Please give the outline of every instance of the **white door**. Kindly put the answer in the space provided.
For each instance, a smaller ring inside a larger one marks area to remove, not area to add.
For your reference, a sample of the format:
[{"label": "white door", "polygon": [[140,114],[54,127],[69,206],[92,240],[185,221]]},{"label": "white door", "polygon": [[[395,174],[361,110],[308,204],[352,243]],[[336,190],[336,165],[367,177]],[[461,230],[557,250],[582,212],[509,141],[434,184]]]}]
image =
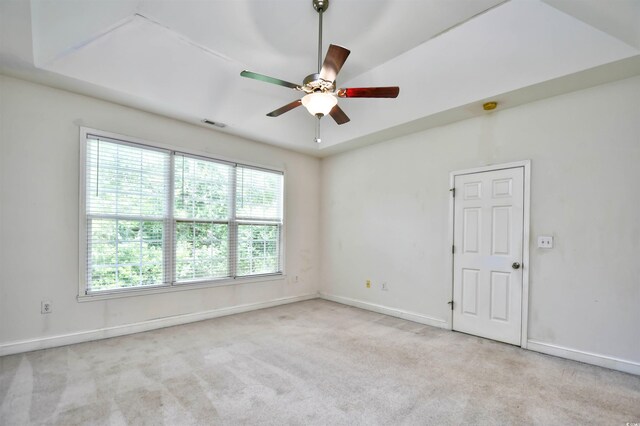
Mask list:
[{"label": "white door", "polygon": [[455,176],[454,211],[454,254],[453,329],[459,331],[517,345],[521,345],[521,337],[523,274],[522,260],[523,250],[524,172],[523,166],[506,169],[459,175]]}]

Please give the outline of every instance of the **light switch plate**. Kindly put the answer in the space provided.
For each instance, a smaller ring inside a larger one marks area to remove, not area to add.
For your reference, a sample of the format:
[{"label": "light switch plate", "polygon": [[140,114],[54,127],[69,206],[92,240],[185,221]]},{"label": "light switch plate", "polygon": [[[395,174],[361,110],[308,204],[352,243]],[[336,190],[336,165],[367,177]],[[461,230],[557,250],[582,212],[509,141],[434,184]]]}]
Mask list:
[{"label": "light switch plate", "polygon": [[539,248],[553,248],[553,237],[551,236],[539,236],[537,242],[538,249]]}]

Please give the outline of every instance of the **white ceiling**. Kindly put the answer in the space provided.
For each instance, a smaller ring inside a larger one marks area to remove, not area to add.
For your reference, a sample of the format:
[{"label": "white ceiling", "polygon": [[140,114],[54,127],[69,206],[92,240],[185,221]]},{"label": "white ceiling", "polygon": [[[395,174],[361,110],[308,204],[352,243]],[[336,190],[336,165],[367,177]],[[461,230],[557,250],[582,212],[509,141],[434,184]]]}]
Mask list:
[{"label": "white ceiling", "polygon": [[322,119],[323,144],[313,143],[315,119],[301,107],[274,119],[264,114],[299,97],[300,92],[240,77],[240,71],[247,69],[297,83],[317,68],[317,15],[309,0],[92,0],[0,0],[0,71],[196,123],[205,118],[226,123],[225,132],[316,155],[324,155],[399,134],[482,113],[480,102],[495,98],[505,107],[557,93],[559,80],[570,90],[603,81],[603,67],[611,66],[611,79],[640,72],[640,0],[511,0],[332,0],[324,19],[324,51],[330,42],[350,48],[351,53],[339,77],[339,87],[400,85],[401,89],[398,99],[340,99],[340,104],[352,121],[339,127],[330,118]]}]

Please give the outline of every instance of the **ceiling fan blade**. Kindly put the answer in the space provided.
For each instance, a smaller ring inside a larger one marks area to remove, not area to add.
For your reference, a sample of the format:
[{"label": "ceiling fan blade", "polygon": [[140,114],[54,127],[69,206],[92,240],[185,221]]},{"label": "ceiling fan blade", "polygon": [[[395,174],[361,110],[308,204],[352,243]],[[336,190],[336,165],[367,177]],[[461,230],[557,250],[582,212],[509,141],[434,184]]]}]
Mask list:
[{"label": "ceiling fan blade", "polygon": [[350,121],[350,119],[341,108],[337,105],[335,105],[331,110],[329,114],[330,114],[333,119],[335,120],[338,125],[344,124]]},{"label": "ceiling fan blade", "polygon": [[286,105],[271,112],[267,114],[267,116],[272,117],[277,117],[282,114],[291,110],[301,105],[302,104],[300,99],[298,99]]},{"label": "ceiling fan blade", "polygon": [[325,57],[320,74],[320,78],[331,82],[335,81],[338,74],[350,53],[348,49],[340,46],[331,44]]},{"label": "ceiling fan blade", "polygon": [[347,88],[338,90],[338,97],[345,98],[353,98],[357,97],[364,98],[396,98],[399,93],[399,87],[395,86],[393,87],[382,87],[360,88]]},{"label": "ceiling fan blade", "polygon": [[261,81],[278,85],[294,89],[299,89],[299,85],[278,79],[264,75],[255,73],[250,71],[245,70],[240,73],[241,76]]}]

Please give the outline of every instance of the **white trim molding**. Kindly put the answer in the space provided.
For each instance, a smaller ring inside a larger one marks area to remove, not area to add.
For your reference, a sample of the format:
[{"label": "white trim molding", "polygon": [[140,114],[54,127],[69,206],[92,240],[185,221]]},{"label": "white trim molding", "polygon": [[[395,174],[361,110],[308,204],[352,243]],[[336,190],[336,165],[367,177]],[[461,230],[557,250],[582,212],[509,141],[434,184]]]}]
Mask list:
[{"label": "white trim molding", "polygon": [[439,328],[450,329],[446,320],[431,317],[421,314],[400,309],[388,307],[381,305],[345,297],[320,293],[320,298],[338,303],[355,307],[395,317]]},{"label": "white trim molding", "polygon": [[528,340],[527,349],[537,352],[570,360],[577,361],[593,365],[620,371],[636,375],[640,375],[640,363],[599,354],[573,349],[551,344],[533,340]]},{"label": "white trim molding", "polygon": [[282,298],[267,301],[221,308],[200,312],[191,313],[155,319],[129,324],[67,334],[6,343],[0,345],[0,356],[8,355],[74,344],[132,334],[210,319],[292,303],[318,298],[318,293]]}]

